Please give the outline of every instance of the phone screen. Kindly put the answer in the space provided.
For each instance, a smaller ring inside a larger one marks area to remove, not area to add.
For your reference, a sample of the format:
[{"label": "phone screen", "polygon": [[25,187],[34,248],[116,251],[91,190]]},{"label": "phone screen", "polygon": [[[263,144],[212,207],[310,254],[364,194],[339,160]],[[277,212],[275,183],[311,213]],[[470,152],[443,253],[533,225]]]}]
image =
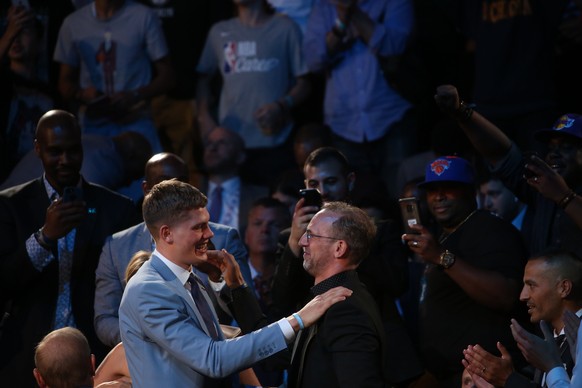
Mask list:
[{"label": "phone screen", "polygon": [[63,191],[63,202],[73,202],[81,199],[82,198],[81,189],[77,187],[65,187]]},{"label": "phone screen", "polygon": [[419,233],[411,228],[412,225],[417,225],[421,224],[420,219],[418,207],[418,201],[416,197],[408,197],[399,199],[399,203],[401,210],[402,217],[403,221],[404,231],[407,234],[417,234]]},{"label": "phone screen", "polygon": [[310,188],[312,189],[301,189],[300,192],[300,196],[305,199],[304,205],[307,206],[315,206],[319,207],[323,206],[322,199],[320,192],[316,189]]}]

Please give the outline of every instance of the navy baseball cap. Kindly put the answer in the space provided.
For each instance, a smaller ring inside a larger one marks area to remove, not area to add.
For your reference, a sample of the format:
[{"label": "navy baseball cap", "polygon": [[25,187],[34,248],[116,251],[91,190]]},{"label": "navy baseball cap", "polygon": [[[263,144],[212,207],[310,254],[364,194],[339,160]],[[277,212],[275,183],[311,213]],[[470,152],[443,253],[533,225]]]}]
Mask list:
[{"label": "navy baseball cap", "polygon": [[534,136],[536,140],[546,143],[556,136],[563,136],[580,143],[582,143],[582,116],[575,114],[565,114],[559,118],[551,129],[543,129],[535,132]]},{"label": "navy baseball cap", "polygon": [[447,182],[454,182],[464,184],[475,184],[475,173],[470,163],[466,160],[460,157],[454,156],[444,156],[436,159],[426,166],[425,175],[425,180],[417,185],[420,188],[432,183]]}]

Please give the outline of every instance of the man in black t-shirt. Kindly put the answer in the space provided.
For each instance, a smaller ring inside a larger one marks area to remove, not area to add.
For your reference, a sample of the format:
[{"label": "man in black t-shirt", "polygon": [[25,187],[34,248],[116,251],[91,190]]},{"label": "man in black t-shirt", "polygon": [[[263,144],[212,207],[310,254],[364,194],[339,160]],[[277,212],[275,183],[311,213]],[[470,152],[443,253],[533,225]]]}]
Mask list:
[{"label": "man in black t-shirt", "polygon": [[[442,387],[457,387],[461,385],[463,349],[469,344],[478,343],[487,349],[495,350],[496,342],[512,343],[509,325],[510,318],[517,318],[516,310],[526,254],[520,234],[510,223],[485,211],[477,210],[475,183],[473,169],[467,161],[459,157],[447,156],[436,159],[427,166],[425,180],[418,185],[425,190],[429,209],[442,230],[440,237],[433,236],[426,228],[420,225],[412,226],[419,234],[404,234],[402,238],[414,252],[426,262],[426,288],[421,296],[420,309],[421,352],[428,370],[433,373]],[[516,347],[509,350],[518,356]]]}]

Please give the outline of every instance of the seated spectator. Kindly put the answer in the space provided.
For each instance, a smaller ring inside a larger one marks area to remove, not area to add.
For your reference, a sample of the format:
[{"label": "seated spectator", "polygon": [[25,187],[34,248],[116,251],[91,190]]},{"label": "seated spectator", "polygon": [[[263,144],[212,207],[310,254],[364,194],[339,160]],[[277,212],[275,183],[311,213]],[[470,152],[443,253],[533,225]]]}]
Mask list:
[{"label": "seated spectator", "polygon": [[95,371],[95,357],[91,352],[88,342],[82,332],[77,329],[69,327],[59,329],[55,330],[46,335],[36,347],[34,358],[35,366],[33,372],[35,380],[40,388],[59,388],[82,387],[93,387],[93,378]]},{"label": "seated spectator", "polygon": [[[580,282],[582,282],[582,261],[571,254],[564,252],[549,252],[538,257],[530,258],[525,268],[523,288],[520,297],[521,301],[527,304],[531,322],[536,323],[543,321],[549,324],[553,332],[553,336],[559,348],[561,360],[567,373],[571,376],[575,362],[572,358],[568,342],[565,338],[563,315],[568,311],[582,316],[582,292],[580,292]],[[528,378],[516,371],[509,354],[502,343],[498,343],[497,347],[501,354],[501,358],[486,351],[479,345],[469,346],[464,352],[465,358],[462,363],[474,375],[478,375],[495,386],[503,386],[507,388],[527,386],[530,382]],[[533,376],[533,383],[543,385],[547,377],[544,371],[536,370]]]},{"label": "seated spectator", "polygon": [[200,184],[200,190],[208,195],[208,208],[212,222],[224,224],[237,229],[243,234],[246,226],[249,208],[254,200],[268,195],[268,187],[255,185],[250,183],[239,175],[241,167],[247,155],[243,138],[236,132],[223,127],[214,127],[204,139],[204,167],[206,174],[206,180]]},{"label": "seated spectator", "polygon": [[291,219],[285,205],[274,198],[265,197],[257,200],[252,205],[248,215],[248,225],[246,229],[244,241],[248,252],[248,260],[255,292],[262,310],[271,322],[283,316],[282,311],[278,311],[277,307],[272,298],[271,290],[276,261],[279,251],[278,243],[280,232],[290,226]]},{"label": "seated spectator", "polygon": [[503,183],[504,182],[492,176],[483,180],[479,185],[479,191],[482,208],[491,212],[506,220],[510,221],[518,230],[522,230],[525,215],[527,206],[520,201]]}]

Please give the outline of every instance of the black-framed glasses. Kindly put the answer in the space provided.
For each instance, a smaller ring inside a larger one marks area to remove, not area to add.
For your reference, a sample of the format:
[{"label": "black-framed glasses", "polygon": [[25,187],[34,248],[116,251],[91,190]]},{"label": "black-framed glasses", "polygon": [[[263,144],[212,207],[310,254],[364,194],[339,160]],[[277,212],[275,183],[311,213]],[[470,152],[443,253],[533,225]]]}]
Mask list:
[{"label": "black-framed glasses", "polygon": [[333,240],[340,240],[339,238],[331,237],[326,236],[318,235],[311,233],[311,231],[307,230],[305,233],[307,240],[308,241],[309,241],[313,238],[321,238]]}]

